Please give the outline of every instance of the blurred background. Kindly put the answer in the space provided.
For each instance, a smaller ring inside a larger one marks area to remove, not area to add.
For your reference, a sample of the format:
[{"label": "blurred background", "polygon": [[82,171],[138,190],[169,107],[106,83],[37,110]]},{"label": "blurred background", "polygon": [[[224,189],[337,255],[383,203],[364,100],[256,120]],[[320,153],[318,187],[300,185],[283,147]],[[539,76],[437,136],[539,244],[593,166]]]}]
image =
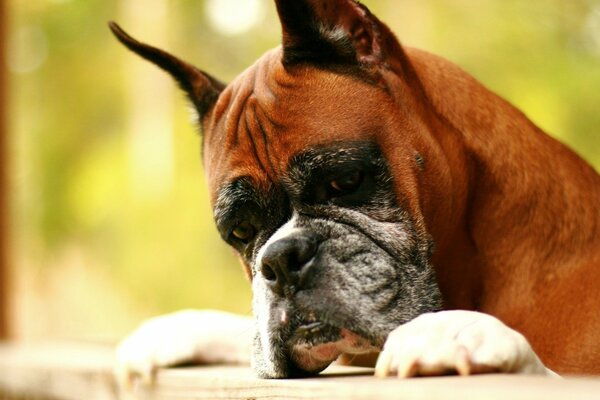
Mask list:
[{"label": "blurred background", "polygon": [[[250,290],[235,256],[221,241],[213,225],[201,164],[198,132],[192,125],[188,106],[167,75],[122,48],[111,35],[105,22],[115,19],[134,36],[172,52],[226,81],[232,79],[266,50],[278,44],[280,31],[272,0],[4,0],[7,17],[5,22],[5,64],[8,80],[6,165],[8,180],[8,268],[2,291],[7,300],[9,334],[17,338],[83,338],[93,340],[113,340],[131,330],[142,318],[183,308],[217,308],[242,313],[250,313]],[[546,131],[568,144],[598,169],[600,165],[600,0],[364,0],[365,4],[391,26],[405,44],[426,49],[454,61],[498,93],[512,101]]]}]

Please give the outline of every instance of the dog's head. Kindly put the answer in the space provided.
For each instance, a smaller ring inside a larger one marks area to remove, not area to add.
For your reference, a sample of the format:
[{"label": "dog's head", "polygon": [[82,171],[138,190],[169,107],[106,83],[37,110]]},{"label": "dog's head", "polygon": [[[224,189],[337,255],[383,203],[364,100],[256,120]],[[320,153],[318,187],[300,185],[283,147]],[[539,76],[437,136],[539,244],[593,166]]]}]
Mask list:
[{"label": "dog's head", "polygon": [[253,286],[253,305],[257,323],[253,361],[256,370],[262,377],[285,377],[321,371],[342,353],[358,354],[379,349],[390,331],[420,314],[440,307],[440,296],[429,261],[433,245],[423,220],[418,184],[428,167],[423,152],[427,130],[419,100],[422,95],[415,73],[393,33],[362,5],[352,0],[277,0],[277,6],[283,29],[283,46],[267,53],[228,86],[166,52],[135,41],[113,23],[113,32],[130,49],[172,74],[195,106],[203,132],[203,157],[213,202],[215,221],[224,240],[236,249]]}]

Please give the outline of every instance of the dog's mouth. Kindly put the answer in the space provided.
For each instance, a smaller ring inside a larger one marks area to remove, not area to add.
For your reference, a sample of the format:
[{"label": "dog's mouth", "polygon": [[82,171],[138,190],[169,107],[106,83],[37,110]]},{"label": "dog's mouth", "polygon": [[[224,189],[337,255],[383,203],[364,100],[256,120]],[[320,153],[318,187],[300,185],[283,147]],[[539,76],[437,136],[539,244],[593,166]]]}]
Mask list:
[{"label": "dog's mouth", "polygon": [[342,353],[353,354],[360,354],[380,350],[368,340],[347,328],[338,327],[333,324],[320,319],[313,313],[309,313],[293,331],[287,343],[287,347],[293,363],[303,371],[313,374],[323,370],[339,357]]}]

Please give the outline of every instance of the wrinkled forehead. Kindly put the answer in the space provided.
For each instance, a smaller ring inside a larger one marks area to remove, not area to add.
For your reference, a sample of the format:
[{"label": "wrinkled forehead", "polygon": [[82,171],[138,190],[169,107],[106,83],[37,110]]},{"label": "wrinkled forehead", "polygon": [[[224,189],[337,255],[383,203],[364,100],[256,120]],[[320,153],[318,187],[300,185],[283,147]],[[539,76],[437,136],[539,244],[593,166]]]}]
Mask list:
[{"label": "wrinkled forehead", "polygon": [[384,90],[357,75],[322,69],[312,66],[296,66],[287,70],[282,64],[280,49],[275,49],[264,56],[229,85],[221,95],[205,128],[204,162],[213,203],[219,188],[241,177],[248,177],[257,187],[273,185],[285,175],[290,159],[295,155],[308,149],[349,141],[355,142],[373,139],[382,121],[373,110],[383,107],[386,99]]}]

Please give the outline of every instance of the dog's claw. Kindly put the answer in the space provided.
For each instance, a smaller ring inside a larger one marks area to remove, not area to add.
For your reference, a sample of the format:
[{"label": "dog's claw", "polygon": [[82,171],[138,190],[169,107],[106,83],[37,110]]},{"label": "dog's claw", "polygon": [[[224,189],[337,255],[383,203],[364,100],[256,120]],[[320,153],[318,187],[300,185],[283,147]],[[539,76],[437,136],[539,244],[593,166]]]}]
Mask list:
[{"label": "dog's claw", "polygon": [[456,353],[456,358],[455,365],[457,373],[462,376],[467,376],[472,374],[473,370],[473,366],[469,356],[468,350],[463,346],[459,346]]},{"label": "dog's claw", "polygon": [[[153,344],[146,341],[142,341],[138,331],[138,336],[131,336],[121,343],[117,350],[117,358],[115,368],[115,375],[120,387],[128,391],[132,391],[137,381],[149,386],[154,384],[157,368],[159,367],[154,360],[155,355],[150,347]],[[161,365],[166,366],[170,364],[167,360],[163,360]]]},{"label": "dog's claw", "polygon": [[390,371],[391,356],[391,352],[382,351],[378,357],[375,369],[375,376],[379,378],[383,378],[387,377]]},{"label": "dog's claw", "polygon": [[409,359],[403,362],[401,361],[397,369],[397,376],[402,379],[409,378],[417,375],[419,369],[419,365],[417,360],[413,359]]}]

